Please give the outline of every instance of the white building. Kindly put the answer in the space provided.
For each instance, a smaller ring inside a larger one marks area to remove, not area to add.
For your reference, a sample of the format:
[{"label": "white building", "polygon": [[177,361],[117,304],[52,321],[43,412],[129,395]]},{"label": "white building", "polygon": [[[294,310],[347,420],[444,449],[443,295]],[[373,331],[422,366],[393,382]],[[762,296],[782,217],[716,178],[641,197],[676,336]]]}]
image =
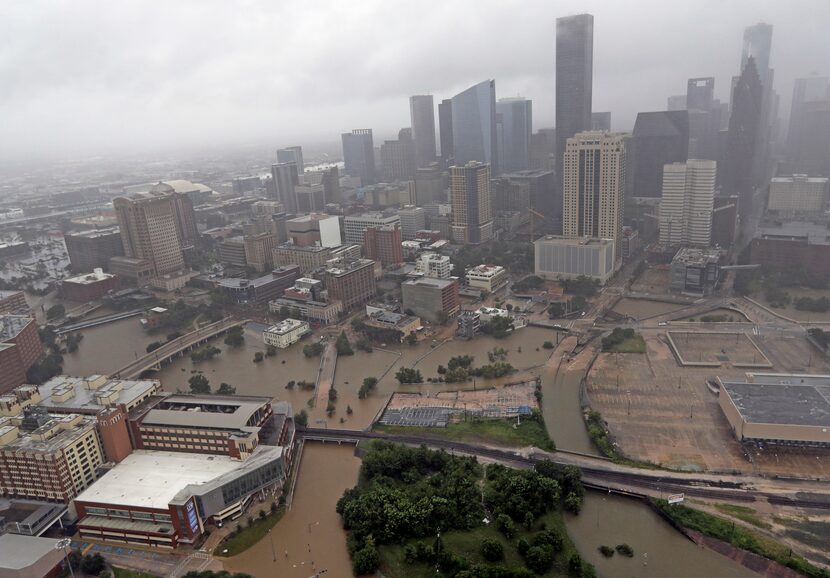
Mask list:
[{"label": "white building", "polygon": [[467,271],[466,276],[467,282],[469,286],[481,289],[491,293],[503,287],[508,281],[508,276],[504,268],[500,266],[483,264],[472,268]]},{"label": "white building", "polygon": [[356,215],[349,215],[344,218],[345,239],[346,243],[363,244],[363,240],[365,230],[370,227],[382,227],[385,225],[401,226],[401,218],[398,214],[392,215],[385,215],[379,212]]},{"label": "white building", "polygon": [[436,253],[423,253],[416,262],[416,272],[421,273],[427,277],[446,279],[450,279],[452,268],[452,264],[449,257],[444,255],[440,255]]},{"label": "white building", "polygon": [[272,345],[281,348],[287,348],[292,344],[300,340],[302,336],[310,332],[309,322],[288,318],[270,327],[263,331],[263,340],[266,345]]},{"label": "white building", "polygon": [[776,177],[771,180],[768,203],[768,210],[787,214],[804,213],[819,213],[824,210],[828,191],[828,178],[809,177],[803,174],[795,174],[789,177]]},{"label": "white building", "polygon": [[715,181],[717,166],[715,161],[690,159],[684,163],[664,164],[662,188],[662,198],[660,204],[660,244],[667,247],[693,245],[707,248],[711,243],[712,216],[714,204]]},{"label": "white building", "polygon": [[612,276],[615,270],[615,248],[613,239],[573,238],[548,235],[534,241],[535,257],[535,274],[544,278],[552,280],[563,279],[570,279],[582,276],[586,276],[604,283]]},{"label": "white building", "polygon": [[426,229],[426,213],[423,208],[412,205],[408,205],[401,208],[398,212],[400,219],[401,232],[403,240],[410,240],[415,239],[417,231]]},{"label": "white building", "polygon": [[568,140],[564,154],[563,189],[563,233],[565,237],[578,238],[590,237],[613,240],[614,246],[618,246],[622,229],[623,198],[626,172],[626,135],[597,131],[579,132]]}]

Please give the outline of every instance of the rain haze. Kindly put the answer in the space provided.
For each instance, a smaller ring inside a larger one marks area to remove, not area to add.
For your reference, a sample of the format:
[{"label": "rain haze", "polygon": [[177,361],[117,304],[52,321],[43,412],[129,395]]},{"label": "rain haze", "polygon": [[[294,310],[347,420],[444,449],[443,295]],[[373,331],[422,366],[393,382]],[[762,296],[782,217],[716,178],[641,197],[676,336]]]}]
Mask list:
[{"label": "rain haze", "polygon": [[264,1],[228,2],[187,1],[106,3],[76,0],[70,2],[6,1],[0,7],[0,153],[7,161],[196,147],[307,144],[336,141],[341,131],[370,126],[381,139],[409,124],[408,95],[428,93],[444,99],[485,78],[496,79],[497,97],[521,95],[534,100],[534,129],[554,125],[555,18],[585,11],[595,15],[593,111],[612,111],[612,130],[631,131],[637,111],[664,110],[667,96],[684,93],[688,77],[715,76],[715,95],[727,102],[731,78],[739,72],[743,28],[761,21],[774,25],[771,64],[785,119],[795,78],[828,71],[830,3],[823,1],[782,2],[772,1],[666,3],[662,1],[624,2],[475,1],[406,3],[381,1],[292,3]]}]

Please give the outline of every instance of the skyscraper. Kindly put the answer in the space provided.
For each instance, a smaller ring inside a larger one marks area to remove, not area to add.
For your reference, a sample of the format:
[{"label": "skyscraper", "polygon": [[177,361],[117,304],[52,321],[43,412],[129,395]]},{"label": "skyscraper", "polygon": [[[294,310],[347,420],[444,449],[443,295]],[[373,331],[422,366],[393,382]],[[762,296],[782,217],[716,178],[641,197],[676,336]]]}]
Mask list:
[{"label": "skyscraper", "polygon": [[344,172],[348,175],[361,178],[361,185],[372,184],[376,182],[372,129],[356,129],[349,133],[341,134],[344,160]]},{"label": "skyscraper", "polygon": [[591,130],[607,131],[611,130],[611,111],[605,111],[603,112],[592,112],[591,117]]},{"label": "skyscraper", "polygon": [[[741,74],[744,71],[749,60],[753,58],[761,87],[760,115],[758,123],[752,162],[752,179],[755,186],[764,185],[770,172],[770,161],[772,142],[774,135],[774,125],[776,125],[778,95],[773,91],[774,72],[770,67],[773,26],[763,23],[758,24],[745,28],[744,32],[741,61]],[[736,106],[733,99],[732,106]]]},{"label": "skyscraper", "polygon": [[271,169],[272,173],[272,181],[274,185],[274,190],[276,194],[276,198],[289,213],[296,213],[298,209],[295,191],[296,186],[300,183],[296,165],[293,161],[291,162],[279,163],[272,165]]},{"label": "skyscraper", "polygon": [[689,144],[688,157],[693,158],[715,160],[717,156],[717,143],[721,120],[721,111],[720,102],[714,98],[714,87],[715,81],[713,77],[690,78],[687,83],[687,96],[686,94],[689,128]]},{"label": "skyscraper", "polygon": [[715,161],[691,159],[684,163],[672,163],[664,166],[662,193],[660,208],[660,244],[667,247],[691,245],[707,247],[711,244],[712,232],[712,217],[714,205],[714,194],[716,167]]},{"label": "skyscraper", "polygon": [[292,162],[296,163],[296,169],[298,176],[302,176],[304,172],[304,164],[302,148],[301,146],[293,146],[280,149],[277,150],[277,163],[283,163]]},{"label": "skyscraper", "polygon": [[796,79],[794,85],[787,139],[788,158],[795,172],[810,172],[805,170],[810,163],[804,161],[811,156],[809,150],[815,143],[808,144],[808,136],[815,131],[816,111],[828,107],[814,104],[830,101],[830,84],[827,76],[813,76],[805,78]]},{"label": "skyscraper", "polygon": [[748,215],[751,209],[754,191],[753,178],[753,163],[758,139],[759,125],[761,121],[763,90],[755,64],[754,58],[750,55],[740,77],[735,82],[732,93],[732,111],[730,116],[724,162],[724,172],[722,182],[722,194],[737,195],[739,200],[738,211],[741,216]]},{"label": "skyscraper", "polygon": [[412,136],[415,144],[415,154],[416,168],[424,167],[435,160],[436,154],[435,125],[433,95],[416,95],[410,97],[410,109]]},{"label": "skyscraper", "polygon": [[404,128],[399,131],[398,140],[390,141],[385,141],[381,148],[381,161],[383,176],[387,181],[402,180],[409,180],[414,179],[415,173],[415,168],[416,145],[413,141],[412,136],[412,130],[409,128]]},{"label": "skyscraper", "polygon": [[687,81],[686,110],[700,110],[707,111],[712,108],[714,97],[714,87],[715,79],[712,77],[703,77],[699,78],[692,78]]},{"label": "skyscraper", "polygon": [[493,236],[493,225],[491,205],[490,180],[490,165],[472,161],[463,166],[451,166],[452,237],[455,242],[466,244],[470,243],[474,244],[489,241]]},{"label": "skyscraper", "polygon": [[684,162],[688,159],[689,131],[688,111],[660,111],[638,113],[632,135],[631,152],[629,160],[629,195],[635,197],[661,197],[663,165],[677,162]]},{"label": "skyscraper", "polygon": [[512,172],[529,168],[530,151],[530,142],[532,130],[532,102],[522,97],[499,99],[496,105],[497,118],[500,118],[501,130],[497,133],[499,137],[499,156],[502,172]]},{"label": "skyscraper", "polygon": [[619,249],[622,227],[623,198],[626,168],[626,140],[625,135],[594,131],[580,132],[567,140],[564,154],[563,205],[563,234],[567,237],[591,237],[615,240],[615,254],[620,255]]},{"label": "skyscraper", "polygon": [[171,194],[149,192],[129,197],[118,197],[113,200],[113,205],[119,224],[125,256],[134,259],[145,259],[151,263],[156,277],[184,269],[184,259],[181,240],[177,228],[176,206]]},{"label": "skyscraper", "polygon": [[452,132],[452,146],[455,165],[464,165],[472,161],[490,164],[492,173],[499,174],[499,162],[498,155],[496,121],[495,81],[489,80],[479,83],[451,98]]},{"label": "skyscraper", "polygon": [[763,23],[759,23],[745,28],[743,38],[741,61],[741,70],[744,70],[750,57],[754,58],[760,81],[763,86],[767,86],[769,79],[771,47],[773,27],[769,24]]},{"label": "skyscraper", "polygon": [[561,183],[563,176],[563,157],[566,141],[577,133],[591,129],[592,98],[593,30],[593,16],[588,13],[556,19],[556,110],[555,114],[557,142],[557,177]]},{"label": "skyscraper", "polygon": [[453,139],[452,116],[452,103],[451,99],[446,99],[439,103],[439,121],[440,143],[440,150],[442,162],[444,168],[448,167],[452,164],[453,152]]}]

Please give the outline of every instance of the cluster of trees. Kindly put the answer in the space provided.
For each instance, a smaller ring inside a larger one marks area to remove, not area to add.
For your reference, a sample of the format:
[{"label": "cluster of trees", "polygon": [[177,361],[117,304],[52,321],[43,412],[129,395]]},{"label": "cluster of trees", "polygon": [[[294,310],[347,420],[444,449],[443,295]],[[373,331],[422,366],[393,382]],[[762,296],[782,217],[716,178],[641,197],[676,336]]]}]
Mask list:
[{"label": "cluster of trees", "polygon": [[373,350],[372,342],[367,336],[362,336],[358,338],[354,346],[359,350],[364,351],[370,354]]},{"label": "cluster of trees", "polygon": [[817,290],[826,290],[830,282],[828,277],[808,271],[800,266],[777,269],[770,267],[764,267],[753,270],[742,270],[737,272],[733,286],[734,290],[741,295],[746,295],[762,293],[771,306],[783,307],[791,303],[791,297],[783,288],[805,287]]},{"label": "cluster of trees", "polygon": [[585,296],[581,295],[576,295],[564,302],[555,302],[550,304],[548,308],[548,313],[550,317],[562,317],[566,315],[580,311],[585,308],[588,302]]},{"label": "cluster of trees", "polygon": [[53,320],[58,319],[64,316],[66,311],[64,305],[60,304],[57,304],[50,307],[46,310],[46,316],[47,320]]},{"label": "cluster of trees", "polygon": [[511,318],[503,316],[495,316],[488,321],[481,324],[481,329],[482,333],[490,335],[498,339],[502,339],[506,337],[513,328],[513,322]]},{"label": "cluster of trees", "polygon": [[573,295],[579,295],[587,298],[595,295],[599,289],[600,284],[598,280],[582,275],[581,275],[573,279],[563,279],[560,281],[565,291],[566,292]]},{"label": "cluster of trees", "polygon": [[244,344],[244,329],[240,326],[234,326],[228,330],[224,339],[224,344],[234,347],[238,347]]},{"label": "cluster of trees", "polygon": [[316,357],[321,355],[325,348],[325,345],[319,341],[315,341],[315,342],[308,344],[303,347],[303,354],[307,357]]},{"label": "cluster of trees", "polygon": [[191,352],[190,357],[192,361],[197,363],[202,361],[209,360],[221,353],[221,349],[211,345],[207,345],[203,347],[198,349]]},{"label": "cluster of trees", "polygon": [[591,409],[586,416],[586,423],[589,437],[601,452],[605,456],[613,458],[616,456],[616,451],[609,433],[603,421],[601,414],[597,411]]},{"label": "cluster of trees", "polygon": [[179,299],[171,305],[167,306],[167,312],[159,319],[158,324],[154,331],[161,332],[166,331],[183,330],[189,328],[197,317],[202,316],[206,317],[209,322],[217,321],[222,318],[223,313],[221,307],[216,307],[207,305],[191,306],[186,304],[183,300]]},{"label": "cluster of trees", "polygon": [[62,365],[63,359],[61,347],[58,341],[57,335],[52,328],[48,327],[39,330],[39,337],[46,350],[46,355],[31,366],[27,371],[27,383],[39,385],[58,375],[62,372]]},{"label": "cluster of trees", "polygon": [[826,297],[822,296],[818,298],[805,297],[797,298],[795,301],[795,308],[798,310],[814,312],[825,312],[830,311],[830,300]]},{"label": "cluster of trees", "polygon": [[420,370],[406,367],[401,367],[395,374],[396,379],[402,384],[423,383],[423,378]]},{"label": "cluster of trees", "polygon": [[222,382],[215,392],[212,392],[209,380],[203,374],[199,373],[190,377],[188,381],[190,388],[192,394],[208,395],[212,393],[219,395],[235,395],[236,391],[235,387],[229,384]]},{"label": "cluster of trees", "polygon": [[304,409],[294,415],[295,425],[305,427],[308,425],[308,412]]},{"label": "cluster of trees", "polygon": [[515,293],[522,293],[529,290],[538,289],[544,286],[545,280],[538,276],[534,275],[530,275],[516,282],[512,286],[512,291]]},{"label": "cluster of trees", "polygon": [[335,344],[337,352],[339,356],[349,355],[353,355],[354,351],[352,348],[348,338],[344,331],[341,332],[337,339]]},{"label": "cluster of trees", "polygon": [[634,338],[637,335],[633,328],[628,328],[624,329],[618,327],[613,330],[611,334],[602,338],[602,351],[607,352],[612,351],[626,340]]},{"label": "cluster of trees", "polygon": [[[76,573],[79,570],[86,575],[93,576],[104,576],[107,565],[106,560],[100,553],[82,555],[78,550],[71,550],[67,556],[69,564]],[[64,568],[62,575],[70,576],[68,569]],[[108,571],[106,574],[109,575]]]},{"label": "cluster of trees", "polygon": [[378,379],[374,377],[365,377],[363,382],[358,392],[359,399],[365,399],[375,388],[378,382]]},{"label": "cluster of trees", "polygon": [[533,271],[534,265],[534,248],[531,243],[525,242],[497,241],[479,245],[465,245],[451,258],[455,269],[455,274],[462,276],[469,267],[485,263],[503,266],[513,274],[521,274]]}]

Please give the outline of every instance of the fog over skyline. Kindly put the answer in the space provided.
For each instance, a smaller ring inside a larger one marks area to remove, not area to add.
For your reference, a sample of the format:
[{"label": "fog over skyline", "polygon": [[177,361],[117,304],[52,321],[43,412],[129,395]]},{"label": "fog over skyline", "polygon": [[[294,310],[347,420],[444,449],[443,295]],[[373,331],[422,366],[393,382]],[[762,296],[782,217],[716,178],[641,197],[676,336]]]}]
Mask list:
[{"label": "fog over skyline", "polygon": [[789,108],[794,78],[830,72],[830,3],[823,0],[666,3],[659,0],[628,2],[599,1],[397,2],[376,0],[355,2],[195,1],[154,2],[131,0],[109,3],[81,0],[44,2],[8,0],[0,4],[0,157],[10,160],[118,154],[137,151],[246,145],[288,146],[338,141],[340,133],[356,128],[374,128],[376,146],[409,124],[408,95],[431,93],[437,102],[487,78],[495,79],[498,98],[520,95],[533,100],[534,129],[554,126],[555,18],[586,11],[594,15],[594,70],[593,111],[612,111],[612,130],[630,131],[638,111],[665,110],[667,96],[684,93],[689,77],[715,76],[716,97],[728,101],[731,77],[739,73],[743,29],[762,20],[774,26],[771,62],[784,119]]}]

